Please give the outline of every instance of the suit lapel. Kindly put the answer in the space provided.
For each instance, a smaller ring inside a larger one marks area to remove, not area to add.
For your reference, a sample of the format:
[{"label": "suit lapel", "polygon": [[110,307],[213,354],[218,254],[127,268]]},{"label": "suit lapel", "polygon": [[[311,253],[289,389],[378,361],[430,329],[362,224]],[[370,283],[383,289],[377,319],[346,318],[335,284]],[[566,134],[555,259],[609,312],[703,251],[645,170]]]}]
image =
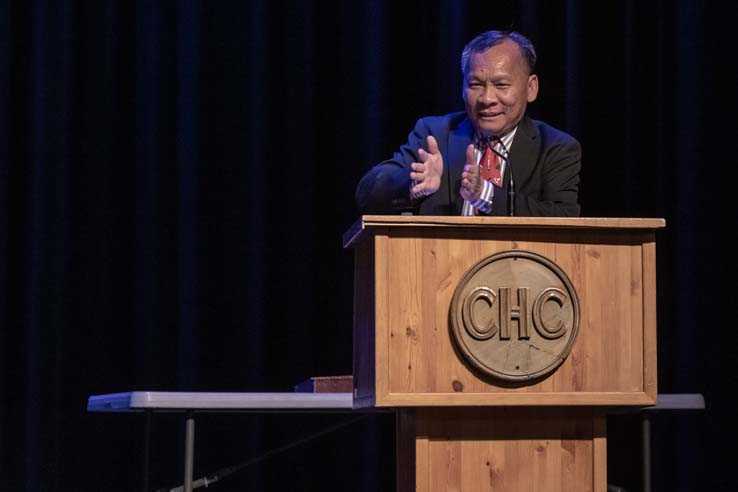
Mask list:
[{"label": "suit lapel", "polygon": [[455,210],[457,215],[461,214],[464,201],[459,192],[460,186],[461,176],[466,159],[466,149],[472,142],[473,129],[470,120],[466,118],[449,134],[448,153],[448,157],[450,161],[448,165],[449,176],[448,177],[450,203]]},{"label": "suit lapel", "polygon": [[[509,158],[510,164],[515,182],[516,190],[520,190],[524,186],[530,177],[537,160],[541,144],[538,132],[533,123],[528,117],[524,117],[519,124],[513,143],[510,149]],[[510,173],[505,173],[504,182],[505,189],[509,184],[509,179]]]}]

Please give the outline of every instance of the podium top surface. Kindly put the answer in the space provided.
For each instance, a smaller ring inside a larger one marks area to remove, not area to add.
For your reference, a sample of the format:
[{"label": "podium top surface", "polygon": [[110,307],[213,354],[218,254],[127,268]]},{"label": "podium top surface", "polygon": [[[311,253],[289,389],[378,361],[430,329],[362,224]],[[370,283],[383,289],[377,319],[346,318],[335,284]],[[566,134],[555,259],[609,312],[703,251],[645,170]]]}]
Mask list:
[{"label": "podium top surface", "polygon": [[572,217],[491,217],[431,216],[395,215],[364,215],[351,226],[343,235],[343,248],[353,247],[370,229],[378,227],[452,227],[475,228],[534,228],[587,229],[641,229],[652,230],[665,227],[665,220],[661,218],[594,218]]}]

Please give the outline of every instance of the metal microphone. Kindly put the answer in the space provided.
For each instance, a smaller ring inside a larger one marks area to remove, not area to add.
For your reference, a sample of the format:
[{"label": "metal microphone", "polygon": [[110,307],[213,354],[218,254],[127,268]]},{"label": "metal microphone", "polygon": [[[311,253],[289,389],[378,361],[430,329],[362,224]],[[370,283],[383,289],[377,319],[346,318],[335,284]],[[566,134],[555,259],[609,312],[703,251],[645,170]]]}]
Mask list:
[{"label": "metal microphone", "polygon": [[501,139],[498,138],[497,140],[504,151],[504,154],[497,151],[496,146],[492,146],[493,152],[500,157],[505,160],[506,165],[505,168],[509,173],[510,178],[507,190],[507,195],[508,215],[512,217],[515,216],[515,187],[511,163],[507,155],[509,152],[507,148],[504,144]]}]

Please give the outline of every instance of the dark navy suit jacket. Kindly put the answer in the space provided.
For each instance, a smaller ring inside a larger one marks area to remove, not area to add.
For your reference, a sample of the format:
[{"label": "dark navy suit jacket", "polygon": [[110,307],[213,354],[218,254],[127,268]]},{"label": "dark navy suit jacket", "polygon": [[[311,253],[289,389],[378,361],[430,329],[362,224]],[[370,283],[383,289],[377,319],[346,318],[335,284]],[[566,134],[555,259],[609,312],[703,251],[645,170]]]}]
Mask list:
[{"label": "dark navy suit jacket", "polygon": [[[437,117],[426,117],[418,120],[406,143],[389,159],[371,168],[359,182],[356,192],[357,205],[361,214],[398,214],[397,203],[409,197],[411,162],[419,162],[418,149],[428,150],[426,136],[434,135],[444,160],[444,169],[440,190],[411,204],[419,215],[461,215],[463,200],[459,192],[462,171],[466,158],[466,147],[473,142],[474,129],[464,112]],[[541,216],[562,217],[579,215],[578,190],[581,155],[580,145],[573,137],[542,122],[525,117],[520,122],[508,156],[515,185],[516,216]],[[495,188],[492,216],[508,215],[507,192],[511,172],[505,172],[503,188]]]}]

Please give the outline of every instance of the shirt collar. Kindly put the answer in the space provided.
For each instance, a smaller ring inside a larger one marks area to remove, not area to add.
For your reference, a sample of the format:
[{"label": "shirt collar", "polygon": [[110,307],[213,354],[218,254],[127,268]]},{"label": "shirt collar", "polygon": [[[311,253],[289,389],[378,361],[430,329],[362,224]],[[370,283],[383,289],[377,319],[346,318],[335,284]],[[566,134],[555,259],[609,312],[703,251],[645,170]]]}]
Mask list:
[{"label": "shirt collar", "polygon": [[[492,139],[496,147],[509,151],[518,128],[518,125],[502,137],[483,135],[476,131],[474,137],[474,143],[477,150],[483,150],[485,147],[485,143],[488,139]],[[501,140],[502,146],[499,145]]]}]

